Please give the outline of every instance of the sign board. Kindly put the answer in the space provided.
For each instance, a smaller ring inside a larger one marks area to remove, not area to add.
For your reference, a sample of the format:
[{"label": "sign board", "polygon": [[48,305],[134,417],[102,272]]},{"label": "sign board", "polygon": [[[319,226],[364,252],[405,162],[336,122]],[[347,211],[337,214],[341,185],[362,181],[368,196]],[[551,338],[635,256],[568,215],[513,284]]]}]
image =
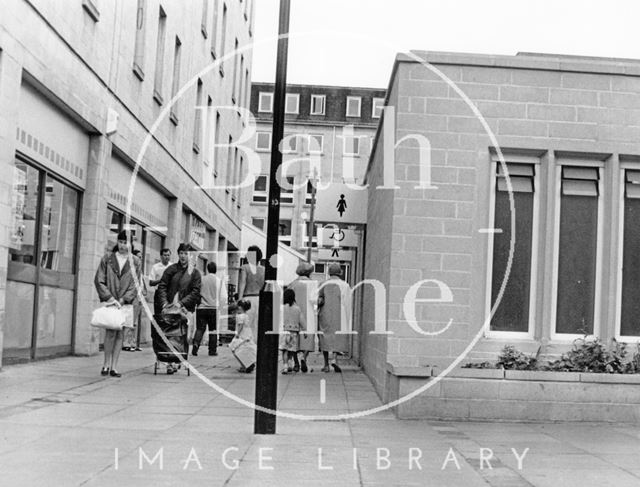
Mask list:
[{"label": "sign board", "polygon": [[322,248],[318,250],[318,261],[352,261],[353,257],[353,250],[345,250],[338,248]]},{"label": "sign board", "polygon": [[351,247],[358,247],[358,236],[354,230],[341,228],[336,225],[335,227],[330,224],[325,224],[322,229],[318,228],[318,247],[338,247],[342,248]]},{"label": "sign board", "polygon": [[204,222],[197,217],[191,213],[190,230],[190,243],[199,250],[205,249],[206,227]]},{"label": "sign board", "polygon": [[350,185],[339,183],[332,183],[324,185],[320,182],[316,195],[315,221],[356,224],[366,224],[367,218],[368,194],[368,190],[354,184]]}]

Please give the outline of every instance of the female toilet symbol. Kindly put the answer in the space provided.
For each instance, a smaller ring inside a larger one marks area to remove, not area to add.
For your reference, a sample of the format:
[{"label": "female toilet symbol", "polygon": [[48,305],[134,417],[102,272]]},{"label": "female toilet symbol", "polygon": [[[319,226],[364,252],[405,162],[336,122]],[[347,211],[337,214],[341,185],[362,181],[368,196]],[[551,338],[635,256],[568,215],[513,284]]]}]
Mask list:
[{"label": "female toilet symbol", "polygon": [[337,206],[337,210],[339,213],[341,218],[347,207],[346,201],[344,195],[345,194],[341,194]]}]

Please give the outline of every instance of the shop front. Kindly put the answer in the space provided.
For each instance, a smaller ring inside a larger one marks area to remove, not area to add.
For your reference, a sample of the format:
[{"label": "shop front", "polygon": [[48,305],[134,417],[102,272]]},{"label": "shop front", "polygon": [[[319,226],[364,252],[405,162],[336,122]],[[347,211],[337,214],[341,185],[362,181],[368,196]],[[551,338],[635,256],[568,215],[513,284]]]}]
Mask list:
[{"label": "shop front", "polygon": [[89,136],[82,128],[30,85],[22,84],[20,98],[21,108],[16,137],[16,152],[12,180],[10,237],[8,259],[5,326],[3,348],[3,363],[7,363],[70,354],[73,350],[77,280],[78,231],[89,149]]}]

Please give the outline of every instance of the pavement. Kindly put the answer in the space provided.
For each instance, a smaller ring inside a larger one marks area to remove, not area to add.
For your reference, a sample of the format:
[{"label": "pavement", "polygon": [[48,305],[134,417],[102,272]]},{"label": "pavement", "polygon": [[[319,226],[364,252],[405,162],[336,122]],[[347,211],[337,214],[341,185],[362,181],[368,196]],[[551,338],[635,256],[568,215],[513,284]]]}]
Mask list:
[{"label": "pavement", "polygon": [[278,409],[284,413],[302,415],[307,418],[278,417],[276,435],[253,435],[253,410],[237,400],[253,402],[255,374],[239,374],[236,362],[225,345],[217,357],[208,357],[206,348],[190,360],[199,375],[181,370],[176,375],[153,374],[155,358],[150,348],[137,353],[122,352],[120,363],[121,378],[101,377],[102,356],[62,358],[4,367],[0,373],[0,477],[2,485],[37,486],[255,486],[378,486],[581,486],[640,486],[640,425],[578,424],[470,423],[396,419],[389,410],[357,417],[345,416],[382,405],[366,375],[346,363],[341,374],[320,372],[320,357],[313,357],[313,373],[278,376]]}]

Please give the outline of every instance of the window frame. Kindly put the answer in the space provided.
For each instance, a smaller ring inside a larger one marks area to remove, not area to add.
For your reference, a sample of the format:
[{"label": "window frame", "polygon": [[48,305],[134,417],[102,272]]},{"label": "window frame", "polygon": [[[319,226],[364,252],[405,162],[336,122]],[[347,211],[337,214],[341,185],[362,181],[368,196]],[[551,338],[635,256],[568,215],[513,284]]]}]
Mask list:
[{"label": "window frame", "polygon": [[[295,115],[299,114],[300,100],[300,94],[298,93],[287,93],[285,99],[285,114],[295,114]],[[289,99],[294,99],[296,100],[295,105],[295,111],[291,111],[287,110],[288,102]]]},{"label": "window frame", "polygon": [[553,169],[555,186],[554,197],[554,214],[553,229],[552,278],[550,326],[549,333],[552,341],[570,343],[579,338],[584,338],[582,334],[556,333],[557,319],[557,300],[559,277],[558,273],[561,207],[562,187],[562,168],[568,166],[594,168],[598,169],[598,213],[597,217],[598,225],[596,232],[596,260],[594,290],[593,332],[588,337],[598,337],[602,328],[600,319],[602,292],[603,244],[603,231],[604,203],[606,194],[603,180],[604,174],[604,162],[595,160],[571,159],[557,158]]},{"label": "window frame", "polygon": [[[264,174],[259,174],[261,175],[257,175],[254,181],[252,189],[252,193],[251,202],[259,204],[267,204],[268,200],[268,183],[269,185],[268,175]],[[265,191],[258,191],[255,189],[257,182],[259,178],[265,178]],[[260,197],[260,198],[264,197],[264,201],[260,200],[256,200],[256,196]]]},{"label": "window frame", "polygon": [[[256,131],[256,142],[255,147],[256,151],[261,152],[268,152],[272,150],[272,132],[262,131]],[[259,144],[260,135],[265,135],[263,134],[267,134],[269,138],[269,142],[268,147],[260,147]]]},{"label": "window frame", "polygon": [[[265,217],[257,217],[253,216],[251,217],[252,219],[251,224],[257,229],[265,233],[266,219]],[[262,228],[258,227],[255,223],[256,220],[258,220],[262,222]]]},{"label": "window frame", "polygon": [[[361,117],[362,107],[362,97],[360,96],[347,96],[346,99],[345,116],[351,118],[357,118]],[[357,101],[357,115],[350,114],[349,111],[350,102],[352,102],[353,101]]]},{"label": "window frame", "polygon": [[623,277],[624,249],[625,222],[624,218],[625,210],[625,195],[626,171],[640,171],[640,161],[620,161],[618,175],[619,198],[618,199],[618,217],[617,254],[616,265],[615,306],[616,312],[614,326],[614,336],[616,340],[622,341],[628,343],[640,343],[640,336],[621,335]]},{"label": "window frame", "polygon": [[[342,153],[343,156],[354,157],[359,157],[360,155],[360,136],[358,135],[351,135],[347,136],[341,136],[343,148]],[[347,138],[351,138],[355,140],[358,140],[357,147],[357,151],[353,152],[347,152],[347,148],[346,139],[349,139]]]},{"label": "window frame", "polygon": [[[258,108],[258,112],[261,113],[273,113],[274,96],[273,92],[259,92]],[[268,97],[269,101],[269,108],[267,109],[263,109],[263,99]]]},{"label": "window frame", "polygon": [[[372,105],[371,118],[373,119],[377,119],[381,118],[383,112],[385,99],[386,98],[374,97],[372,99]],[[377,116],[376,114],[376,102],[380,102],[380,112]]]},{"label": "window frame", "polygon": [[[493,306],[492,299],[494,240],[493,236],[487,239],[487,260],[485,293],[485,324],[484,337],[492,339],[534,339],[536,328],[536,310],[539,242],[540,236],[540,205],[541,161],[539,157],[516,155],[504,155],[505,164],[520,164],[533,165],[534,169],[533,186],[534,184],[533,199],[531,258],[528,329],[526,332],[515,331],[491,330],[491,311]],[[495,216],[497,169],[501,159],[495,154],[491,154],[489,193],[490,200],[488,228],[493,229],[495,225]]]},{"label": "window frame", "polygon": [[[307,153],[310,154],[323,154],[324,150],[324,134],[314,133],[310,134],[307,134]],[[310,141],[313,135],[313,137],[319,136],[321,141],[320,148],[319,150],[312,150]]]},{"label": "window frame", "polygon": [[[318,94],[311,94],[310,109],[310,115],[323,116],[326,114],[326,95]],[[316,100],[317,99],[321,99],[322,101],[322,111],[320,112],[314,112],[313,108],[314,106],[314,100]]]},{"label": "window frame", "polygon": [[[295,154],[299,153],[300,147],[300,143],[301,135],[294,133],[288,133],[283,135],[284,137],[281,143],[281,154]],[[290,140],[288,141],[295,140],[295,147],[291,149],[292,148],[285,148],[285,140]]]}]

